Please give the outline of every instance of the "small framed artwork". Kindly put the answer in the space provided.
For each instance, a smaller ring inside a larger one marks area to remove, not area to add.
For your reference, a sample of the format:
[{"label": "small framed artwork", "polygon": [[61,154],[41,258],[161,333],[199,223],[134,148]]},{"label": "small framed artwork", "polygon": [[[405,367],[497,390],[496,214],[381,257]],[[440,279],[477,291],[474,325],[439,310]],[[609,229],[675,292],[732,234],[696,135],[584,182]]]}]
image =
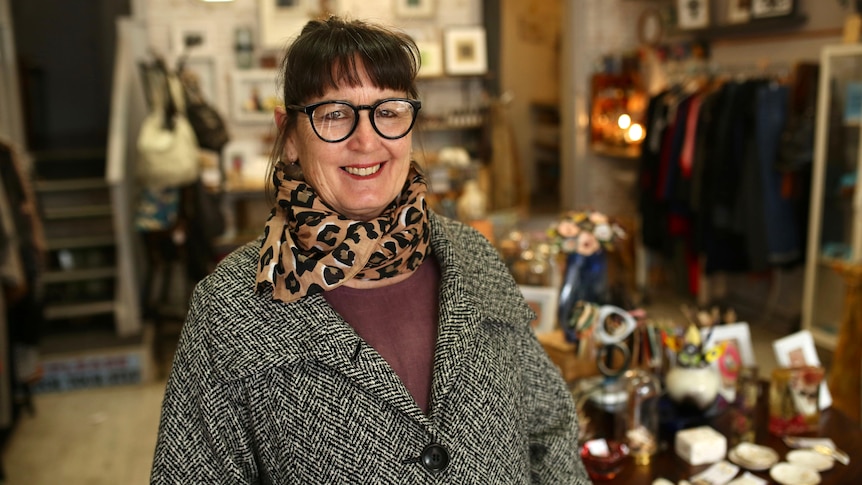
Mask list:
[{"label": "small framed artwork", "polygon": [[258,6],[260,33],[259,41],[262,48],[267,49],[283,48],[297,36],[305,25],[311,18],[315,12],[317,0],[258,0]]},{"label": "small framed artwork", "polygon": [[418,18],[425,19],[433,17],[435,12],[434,0],[395,0],[395,15],[401,18]]},{"label": "small framed artwork", "polygon": [[[806,366],[820,366],[821,364],[816,348],[812,334],[807,330],[803,330],[774,341],[773,345],[776,361],[779,367],[788,368]],[[820,394],[819,399],[821,410],[831,406],[832,400],[828,387],[825,385],[820,386]]]},{"label": "small framed artwork", "polygon": [[736,394],[736,385],[739,374],[742,368],[756,366],[756,361],[753,350],[749,324],[745,322],[737,322],[700,329],[704,340],[704,346],[707,350],[723,344],[725,345],[723,352],[711,365],[718,371],[720,378],[720,385],[719,392],[729,402],[733,402]]},{"label": "small framed artwork", "polygon": [[648,8],[641,13],[638,19],[638,40],[642,43],[649,46],[657,46],[662,40],[664,33],[664,22],[660,11],[656,8]]},{"label": "small framed artwork", "polygon": [[450,28],[444,31],[445,72],[450,75],[479,75],[487,72],[487,48],[486,33],[484,27],[478,26],[474,27],[462,27]]},{"label": "small framed artwork", "polygon": [[782,367],[794,367],[812,365],[820,365],[820,361],[818,356],[813,338],[810,332],[804,330],[773,341],[773,347],[777,364]]},{"label": "small framed artwork", "polygon": [[794,12],[794,0],[751,0],[751,17],[756,19],[763,18],[786,16],[792,15]]},{"label": "small framed artwork", "polygon": [[551,332],[556,328],[556,321],[558,294],[559,290],[555,287],[551,287],[520,285],[521,291],[527,303],[535,312],[538,317],[530,323],[533,329],[536,334]]},{"label": "small framed artwork", "polygon": [[678,27],[682,29],[697,29],[709,27],[710,17],[710,9],[709,0],[677,0],[677,11]]},{"label": "small framed artwork", "polygon": [[731,24],[740,24],[749,22],[751,17],[751,6],[752,0],[728,0],[727,13],[727,22]]},{"label": "small framed artwork", "polygon": [[444,70],[443,49],[440,43],[431,41],[417,41],[416,43],[419,50],[421,64],[420,69],[417,75],[422,78],[435,77],[440,76],[444,74]]},{"label": "small framed artwork", "polygon": [[175,23],[172,28],[171,50],[178,55],[211,56],[218,51],[216,44],[217,36],[215,30],[215,23],[207,21],[200,21],[184,20],[186,21]]},{"label": "small framed artwork", "polygon": [[238,122],[267,123],[274,122],[274,109],[280,102],[276,87],[276,70],[268,69],[256,69],[252,70],[234,70],[231,75],[231,115]]}]

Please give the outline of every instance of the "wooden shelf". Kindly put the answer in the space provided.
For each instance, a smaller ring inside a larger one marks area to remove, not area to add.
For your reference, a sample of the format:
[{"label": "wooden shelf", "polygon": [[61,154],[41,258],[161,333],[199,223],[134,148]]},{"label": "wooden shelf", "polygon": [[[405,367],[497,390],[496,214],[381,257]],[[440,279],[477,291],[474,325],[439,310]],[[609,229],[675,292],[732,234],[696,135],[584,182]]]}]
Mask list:
[{"label": "wooden shelf", "polygon": [[682,29],[676,28],[672,30],[672,35],[691,36],[707,40],[733,37],[752,37],[769,36],[781,32],[797,28],[807,23],[809,17],[801,12],[793,15],[758,19],[753,19],[745,23],[719,25],[698,29]]}]

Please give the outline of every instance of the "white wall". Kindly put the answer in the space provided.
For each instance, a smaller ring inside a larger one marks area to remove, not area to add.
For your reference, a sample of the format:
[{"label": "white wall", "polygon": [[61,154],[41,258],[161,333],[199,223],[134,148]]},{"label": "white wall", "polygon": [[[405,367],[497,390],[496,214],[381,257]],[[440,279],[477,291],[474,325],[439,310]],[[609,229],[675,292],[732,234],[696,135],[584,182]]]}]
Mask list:
[{"label": "white wall", "polygon": [[[261,0],[239,0],[228,3],[206,3],[196,0],[133,0],[132,5],[137,18],[142,18],[146,25],[150,46],[155,51],[170,59],[175,59],[178,51],[176,47],[177,30],[191,26],[198,26],[206,32],[210,38],[206,56],[214,59],[217,75],[215,86],[216,96],[215,103],[225,115],[233,139],[255,138],[268,133],[270,125],[239,123],[230,118],[230,73],[236,69],[236,59],[234,51],[235,33],[237,28],[250,28],[256,40],[260,37],[259,5]],[[433,14],[430,18],[406,19],[397,17],[395,13],[395,0],[339,0],[329,2],[340,15],[392,24],[407,31],[418,40],[437,40],[442,42],[442,30],[450,25],[482,25],[481,2],[474,0],[436,0]],[[280,60],[280,49],[265,49],[258,46],[255,51],[255,59],[271,54],[276,60]],[[319,2],[315,0],[303,0],[308,7],[309,18],[319,12]],[[197,53],[193,50],[189,54],[194,57]]]},{"label": "white wall", "polygon": [[567,26],[564,30],[564,59],[561,107],[563,132],[561,192],[563,209],[590,208],[613,214],[635,214],[633,183],[637,167],[633,161],[612,159],[592,154],[587,146],[590,80],[595,64],[605,55],[630,51],[636,47],[637,20],[642,10],[656,2],[623,0],[566,0],[564,18]]}]

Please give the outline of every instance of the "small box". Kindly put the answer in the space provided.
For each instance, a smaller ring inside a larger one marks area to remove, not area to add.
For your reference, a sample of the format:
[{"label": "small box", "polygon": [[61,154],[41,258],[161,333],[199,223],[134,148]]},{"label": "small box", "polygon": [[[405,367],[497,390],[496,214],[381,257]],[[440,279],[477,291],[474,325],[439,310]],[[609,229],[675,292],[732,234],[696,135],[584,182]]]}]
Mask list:
[{"label": "small box", "polygon": [[678,431],[675,437],[675,453],[692,465],[698,465],[715,463],[724,459],[727,451],[727,442],[726,437],[714,429],[707,425]]}]

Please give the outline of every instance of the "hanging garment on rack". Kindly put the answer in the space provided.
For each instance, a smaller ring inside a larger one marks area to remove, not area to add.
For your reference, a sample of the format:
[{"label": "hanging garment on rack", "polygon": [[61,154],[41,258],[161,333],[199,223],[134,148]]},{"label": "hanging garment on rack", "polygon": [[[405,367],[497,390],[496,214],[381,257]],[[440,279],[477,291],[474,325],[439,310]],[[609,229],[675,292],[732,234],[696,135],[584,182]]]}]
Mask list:
[{"label": "hanging garment on rack", "polygon": [[24,278],[19,286],[3,288],[7,293],[7,312],[10,328],[10,339],[28,345],[36,345],[39,340],[40,330],[43,323],[42,278],[45,247],[41,225],[30,181],[12,146],[0,141],[0,178],[10,207],[16,234],[15,242],[24,272]]},{"label": "hanging garment on rack", "polygon": [[641,218],[641,238],[645,247],[664,255],[670,255],[672,251],[668,244],[667,229],[666,206],[665,202],[656,196],[659,184],[658,176],[662,150],[665,138],[669,129],[668,116],[669,106],[665,99],[671,93],[666,90],[651,98],[648,105],[646,116],[646,137],[642,147],[639,166],[638,181],[638,206]]},{"label": "hanging garment on rack", "polygon": [[783,196],[781,188],[782,182],[782,174],[776,170],[779,146],[781,142],[781,133],[787,118],[788,87],[770,83],[765,83],[759,86],[756,94],[757,102],[756,137],[763,195],[767,248],[767,261],[772,264],[782,265],[797,261],[801,256],[800,233],[791,200]]},{"label": "hanging garment on rack", "polygon": [[799,200],[790,197],[784,187],[786,176],[776,170],[782,129],[786,123],[788,87],[766,79],[715,82],[694,92],[672,88],[653,97],[647,111],[647,132],[642,151],[638,181],[644,245],[649,249],[685,263],[691,292],[696,294],[697,256],[705,260],[706,273],[760,271],[799,262],[803,251],[800,237],[803,217],[798,208]]},{"label": "hanging garment on rack", "polygon": [[[4,211],[4,226],[11,224],[14,230],[6,256],[19,259],[12,264],[19,265],[20,271],[14,280],[3,280],[2,288],[5,314],[1,317],[6,325],[0,325],[0,330],[7,333],[9,345],[5,353],[9,360],[0,363],[0,367],[5,367],[11,382],[11,392],[16,398],[11,405],[12,417],[16,416],[20,408],[33,410],[30,387],[41,375],[38,354],[38,346],[45,321],[44,314],[44,292],[42,283],[43,265],[46,252],[41,220],[38,213],[30,178],[12,146],[0,140],[0,184],[8,211]],[[10,395],[0,395],[0,399],[9,399]],[[1,405],[9,405],[8,401]]]}]

